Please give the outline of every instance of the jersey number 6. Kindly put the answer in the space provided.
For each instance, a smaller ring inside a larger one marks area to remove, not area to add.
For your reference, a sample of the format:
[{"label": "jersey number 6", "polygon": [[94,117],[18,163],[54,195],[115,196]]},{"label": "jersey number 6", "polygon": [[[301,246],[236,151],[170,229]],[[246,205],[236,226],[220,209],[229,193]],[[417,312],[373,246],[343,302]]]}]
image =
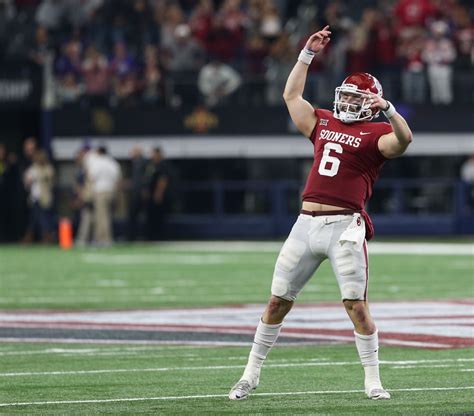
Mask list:
[{"label": "jersey number 6", "polygon": [[339,169],[340,161],[336,156],[330,156],[331,149],[337,153],[341,154],[343,153],[343,149],[341,145],[336,143],[326,143],[324,147],[323,155],[320,162],[318,170],[319,174],[323,176],[327,176],[332,177],[336,175]]}]

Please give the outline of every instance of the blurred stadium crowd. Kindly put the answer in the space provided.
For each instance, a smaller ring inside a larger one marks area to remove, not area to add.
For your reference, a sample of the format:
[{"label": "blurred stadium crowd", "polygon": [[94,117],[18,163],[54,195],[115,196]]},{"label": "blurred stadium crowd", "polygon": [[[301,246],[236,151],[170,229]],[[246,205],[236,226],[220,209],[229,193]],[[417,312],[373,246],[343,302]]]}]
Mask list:
[{"label": "blurred stadium crowd", "polygon": [[[366,71],[378,76],[388,98],[398,103],[446,105],[474,103],[474,2],[470,0],[111,0],[0,0],[0,63],[33,63],[41,66],[43,79],[42,107],[46,110],[56,107],[140,107],[144,106],[180,108],[204,103],[207,107],[226,106],[283,106],[282,94],[287,77],[310,33],[328,24],[332,32],[330,47],[314,59],[308,74],[305,97],[318,104],[331,106],[335,88],[349,72]],[[84,156],[89,149],[80,149],[73,166],[61,166],[62,172],[74,178],[74,184],[66,183],[67,191],[58,196],[58,165],[50,160],[49,147],[29,134],[23,134],[22,149],[14,144],[17,154],[0,141],[0,241],[55,241],[59,204],[75,215],[79,244],[92,240],[110,244],[110,230],[94,232],[90,229],[105,220],[92,207],[110,205],[105,195],[96,196],[93,189],[87,189]],[[128,239],[159,239],[164,215],[170,208],[173,168],[163,162],[159,149],[145,156],[135,148],[122,177],[110,155],[95,160],[105,173],[96,191],[126,195],[122,218],[126,220],[120,235]],[[178,178],[192,180],[301,179],[305,164],[294,160],[204,160],[174,161]],[[436,178],[449,170],[448,178],[458,178],[460,164],[464,161],[460,174],[465,183],[474,184],[474,158],[456,154],[448,160],[426,158],[394,164],[388,176],[417,177],[417,171]],[[229,200],[233,210],[243,204],[242,212],[254,212],[258,201],[250,192],[238,191]],[[212,207],[220,205],[201,189],[191,190],[188,198],[193,209],[205,199]],[[450,196],[436,185],[419,185],[426,188],[449,208]],[[187,199],[182,196],[180,213],[188,213]],[[432,198],[422,206],[434,206]]]},{"label": "blurred stadium crowd", "polygon": [[[172,196],[173,169],[163,157],[161,148],[153,148],[149,155],[145,155],[140,147],[136,146],[131,153],[130,169],[125,178],[122,172],[122,167],[108,152],[104,144],[94,147],[85,143],[75,154],[75,163],[72,167],[73,182],[65,196],[65,202],[71,215],[76,245],[83,246],[93,243],[97,246],[109,246],[113,241],[113,214],[118,211],[124,211],[121,238],[131,241],[138,240],[155,240],[162,239],[164,221],[169,210]],[[6,146],[0,142],[0,243],[19,241],[24,243],[41,242],[46,244],[55,242],[57,238],[58,213],[57,170],[54,163],[49,159],[47,152],[40,148],[36,137],[29,137],[24,141],[22,151],[20,155],[7,151]]]},{"label": "blurred stadium crowd", "polygon": [[333,32],[331,46],[324,55],[318,55],[311,67],[306,92],[308,99],[325,103],[332,102],[334,88],[348,72],[367,71],[378,76],[389,98],[413,103],[449,104],[454,101],[472,103],[474,56],[474,2],[466,0],[214,0],[0,0],[0,60],[29,59],[47,68],[53,82],[57,103],[105,104],[130,106],[144,103],[177,107],[199,101],[214,106],[227,102],[225,96],[235,96],[237,102],[247,105],[280,105],[283,85],[300,49],[311,32],[328,24]]}]

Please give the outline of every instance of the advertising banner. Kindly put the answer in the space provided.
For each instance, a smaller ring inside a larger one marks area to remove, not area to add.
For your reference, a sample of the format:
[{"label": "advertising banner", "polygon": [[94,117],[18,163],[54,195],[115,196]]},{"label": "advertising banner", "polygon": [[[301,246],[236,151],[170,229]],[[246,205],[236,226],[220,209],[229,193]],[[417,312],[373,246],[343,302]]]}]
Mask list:
[{"label": "advertising banner", "polygon": [[30,63],[17,62],[0,65],[0,110],[23,109],[39,109],[41,102],[42,81],[41,72],[41,68]]}]

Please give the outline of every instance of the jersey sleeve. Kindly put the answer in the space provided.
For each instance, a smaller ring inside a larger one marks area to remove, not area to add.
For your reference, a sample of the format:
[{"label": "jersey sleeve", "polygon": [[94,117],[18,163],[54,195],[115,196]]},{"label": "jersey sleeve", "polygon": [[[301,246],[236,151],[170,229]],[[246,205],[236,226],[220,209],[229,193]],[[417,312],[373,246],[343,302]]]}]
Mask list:
[{"label": "jersey sleeve", "polygon": [[380,129],[379,134],[380,136],[393,132],[393,129],[390,123],[385,122],[381,122],[379,128]]},{"label": "jersey sleeve", "polygon": [[376,154],[378,159],[385,161],[388,160],[381,152],[378,147],[378,143],[382,135],[389,134],[389,133],[393,132],[393,130],[391,124],[386,122],[381,122],[383,123],[377,123],[379,124],[377,130],[377,137],[375,141],[374,139],[374,146],[373,150],[375,154]]}]

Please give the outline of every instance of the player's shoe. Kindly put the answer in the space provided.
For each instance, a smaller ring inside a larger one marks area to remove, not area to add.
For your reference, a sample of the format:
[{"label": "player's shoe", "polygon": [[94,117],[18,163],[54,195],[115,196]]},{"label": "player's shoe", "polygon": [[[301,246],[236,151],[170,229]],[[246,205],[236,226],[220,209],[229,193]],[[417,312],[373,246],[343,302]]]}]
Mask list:
[{"label": "player's shoe", "polygon": [[366,389],[366,393],[369,399],[376,400],[387,400],[391,398],[391,394],[381,387],[376,387],[374,388]]},{"label": "player's shoe", "polygon": [[247,381],[247,380],[242,379],[236,383],[232,388],[228,396],[230,400],[242,400],[247,399],[252,390],[256,389],[258,385],[258,380]]}]

